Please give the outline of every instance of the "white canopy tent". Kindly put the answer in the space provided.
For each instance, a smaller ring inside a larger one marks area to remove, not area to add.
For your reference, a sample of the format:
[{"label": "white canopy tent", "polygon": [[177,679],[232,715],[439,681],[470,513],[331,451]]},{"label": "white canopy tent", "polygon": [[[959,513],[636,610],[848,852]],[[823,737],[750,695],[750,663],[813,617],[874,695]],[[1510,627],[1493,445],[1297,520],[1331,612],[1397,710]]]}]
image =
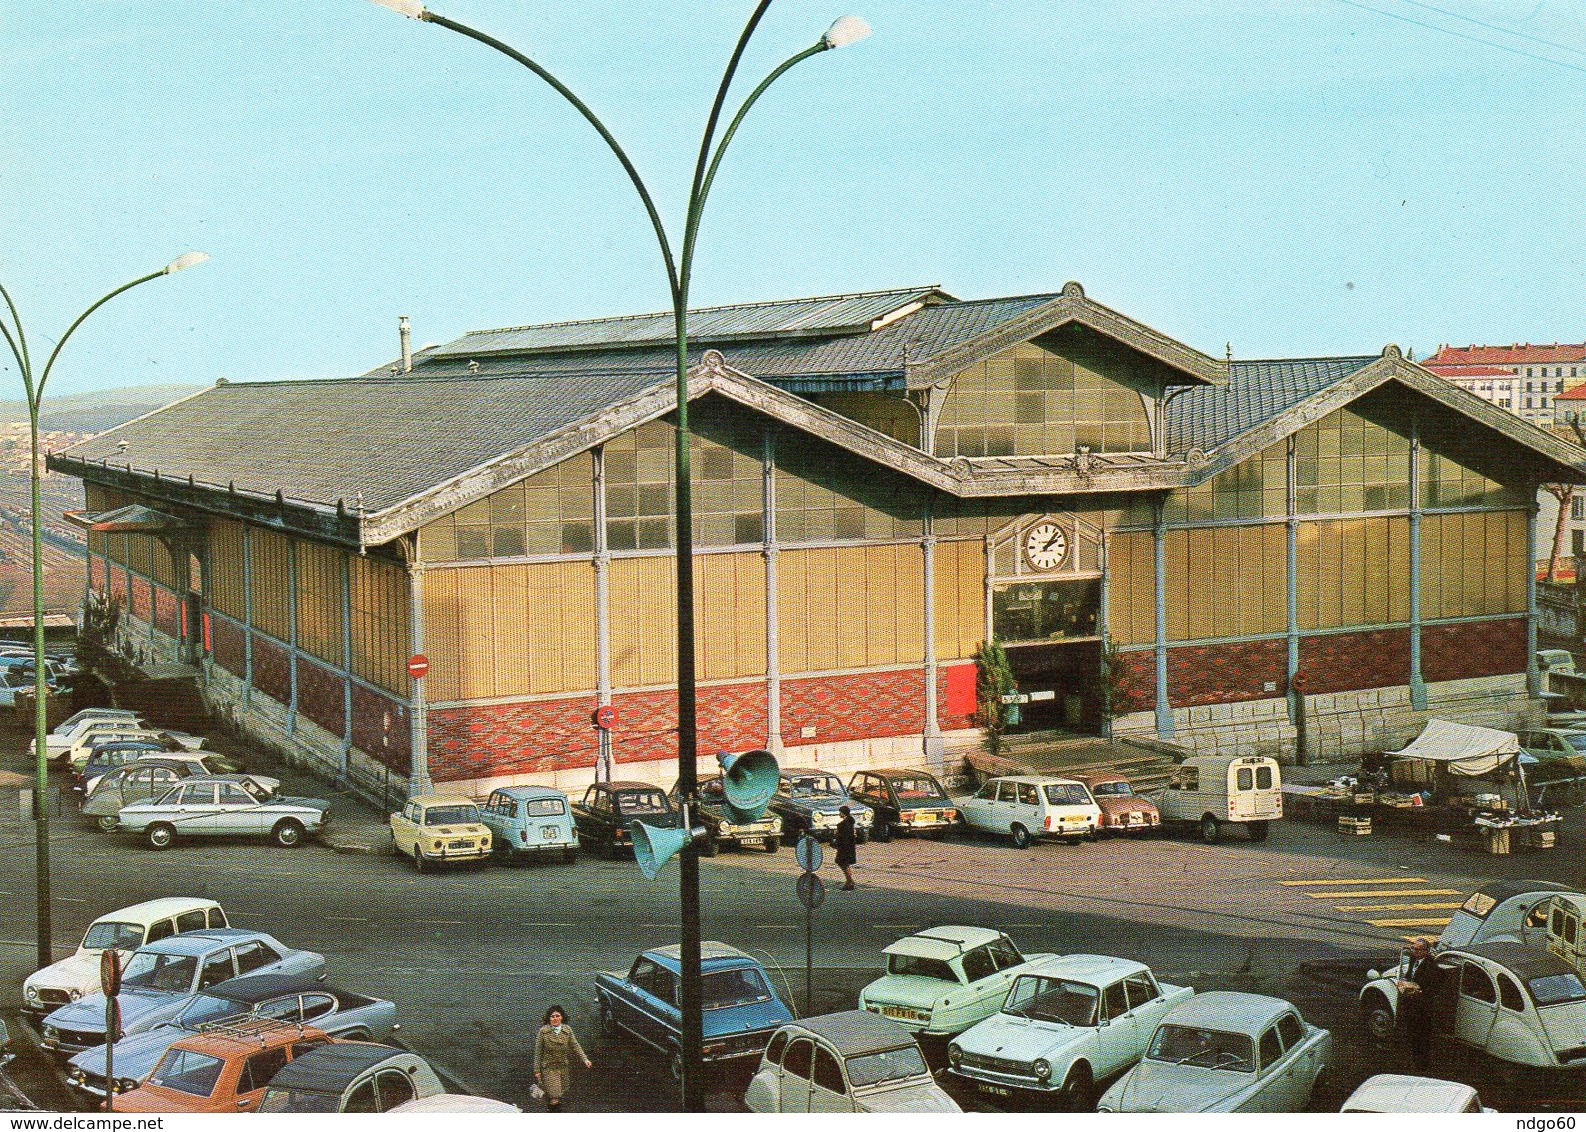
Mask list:
[{"label": "white canopy tent", "polygon": [[1501,768],[1521,754],[1516,733],[1461,724],[1432,718],[1417,738],[1400,751],[1387,753],[1396,758],[1413,758],[1439,763],[1449,773],[1465,777],[1481,777]]}]

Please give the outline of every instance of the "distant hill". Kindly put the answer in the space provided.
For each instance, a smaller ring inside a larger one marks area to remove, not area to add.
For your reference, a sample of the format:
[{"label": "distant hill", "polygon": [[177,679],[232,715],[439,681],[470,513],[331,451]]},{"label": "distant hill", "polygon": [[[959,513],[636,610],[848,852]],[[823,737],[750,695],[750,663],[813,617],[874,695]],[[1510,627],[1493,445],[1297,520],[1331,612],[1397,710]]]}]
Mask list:
[{"label": "distant hill", "polygon": [[[126,422],[198,391],[205,386],[181,384],[160,384],[110,389],[56,397],[46,397],[41,407],[40,426],[42,430],[98,433]],[[27,421],[27,408],[23,401],[0,401],[0,421]]]}]

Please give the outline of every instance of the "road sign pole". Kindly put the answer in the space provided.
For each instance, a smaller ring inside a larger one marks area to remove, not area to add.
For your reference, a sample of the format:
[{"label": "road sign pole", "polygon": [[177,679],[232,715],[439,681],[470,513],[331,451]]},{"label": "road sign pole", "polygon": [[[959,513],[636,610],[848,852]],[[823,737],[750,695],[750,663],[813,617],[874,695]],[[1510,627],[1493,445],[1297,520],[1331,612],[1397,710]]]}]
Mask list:
[{"label": "road sign pole", "polygon": [[824,887],[818,874],[824,860],[820,843],[806,832],[801,835],[795,849],[796,859],[802,870],[795,887],[797,897],[805,909],[806,931],[805,998],[805,1016],[813,1015],[813,912],[824,900]]},{"label": "road sign pole", "polygon": [[812,986],[813,972],[813,920],[814,912],[813,908],[806,908],[806,953],[805,976],[805,1017],[813,1016]]}]

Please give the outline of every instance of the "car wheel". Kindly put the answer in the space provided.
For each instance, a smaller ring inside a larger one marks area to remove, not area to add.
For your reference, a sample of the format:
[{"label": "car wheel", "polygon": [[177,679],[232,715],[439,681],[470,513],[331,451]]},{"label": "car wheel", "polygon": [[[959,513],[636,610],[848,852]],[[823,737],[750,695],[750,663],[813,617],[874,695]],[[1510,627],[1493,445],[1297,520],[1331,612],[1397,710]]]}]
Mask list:
[{"label": "car wheel", "polygon": [[406,856],[399,844],[394,830],[391,831],[391,853],[396,856],[401,857]]},{"label": "car wheel", "polygon": [[889,843],[893,838],[893,832],[890,822],[883,820],[879,820],[874,827],[874,839],[879,843]]},{"label": "car wheel", "polygon": [[276,824],[271,833],[271,839],[276,846],[284,848],[293,848],[301,845],[305,832],[301,824],[291,819],[284,819]]},{"label": "car wheel", "polygon": [[1201,821],[1199,828],[1202,841],[1207,844],[1215,844],[1220,840],[1221,827],[1219,821],[1211,815],[1205,815]]},{"label": "car wheel", "polygon": [[148,828],[145,833],[145,838],[149,847],[156,850],[163,850],[168,848],[174,843],[176,836],[175,828],[165,823],[156,823]]},{"label": "car wheel", "polygon": [[614,1042],[620,1039],[621,1031],[617,1024],[614,1012],[609,1002],[601,998],[599,1005],[600,1030],[604,1038]]},{"label": "car wheel", "polygon": [[1373,992],[1363,1000],[1360,1009],[1360,1018],[1363,1029],[1374,1042],[1385,1043],[1392,1039],[1395,1028],[1394,1014],[1385,997],[1379,993]]},{"label": "car wheel", "polygon": [[1014,848],[1022,850],[1029,848],[1032,842],[1031,835],[1025,826],[1015,823],[1010,830],[1010,836]]},{"label": "car wheel", "polygon": [[421,873],[427,872],[428,865],[425,856],[421,847],[415,843],[413,854],[413,863],[416,872]]},{"label": "car wheel", "polygon": [[1249,837],[1252,842],[1262,842],[1266,840],[1269,832],[1269,823],[1266,821],[1256,821],[1248,824],[1247,828]]},{"label": "car wheel", "polygon": [[[870,839],[870,832],[862,828],[857,828],[855,834],[856,845],[862,845],[867,843]],[[881,837],[877,833],[876,840],[880,841]]]},{"label": "car wheel", "polygon": [[1073,1067],[1065,1080],[1060,1094],[1061,1108],[1069,1112],[1085,1112],[1094,1111],[1096,1100],[1092,1074],[1087,1064],[1081,1063]]},{"label": "car wheel", "polygon": [[563,850],[563,861],[567,864],[572,864],[576,862],[578,854],[578,850],[573,847],[568,847]]},{"label": "car wheel", "polygon": [[118,827],[118,818],[113,815],[106,815],[98,818],[96,822],[98,829],[104,832],[112,832]]},{"label": "car wheel", "polygon": [[779,851],[781,847],[781,837],[773,836],[766,839],[764,848],[767,853],[775,853]]},{"label": "car wheel", "polygon": [[721,849],[716,837],[712,834],[707,834],[700,844],[699,849],[700,856],[710,858],[715,858]]}]

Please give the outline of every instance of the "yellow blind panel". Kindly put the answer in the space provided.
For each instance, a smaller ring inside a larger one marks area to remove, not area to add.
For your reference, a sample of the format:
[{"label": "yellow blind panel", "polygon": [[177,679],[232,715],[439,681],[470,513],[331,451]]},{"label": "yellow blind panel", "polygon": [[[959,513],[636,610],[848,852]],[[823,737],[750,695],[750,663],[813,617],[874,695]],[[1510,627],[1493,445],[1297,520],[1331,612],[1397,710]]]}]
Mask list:
[{"label": "yellow blind panel", "polygon": [[1388,518],[1388,548],[1387,581],[1389,589],[1389,620],[1395,622],[1407,622],[1410,618],[1410,525],[1407,517]]},{"label": "yellow blind panel", "polygon": [[531,628],[529,624],[528,583],[525,567],[505,565],[492,568],[494,599],[492,607],[494,652],[495,696],[527,695],[531,693]]},{"label": "yellow blind panel", "polygon": [[177,592],[185,592],[188,588],[188,580],[186,568],[186,552],[174,557],[170,547],[164,542],[149,535],[151,562],[151,576],[162,585]]},{"label": "yellow blind panel", "polygon": [[613,684],[618,687],[634,687],[674,682],[675,662],[675,600],[674,561],[668,557],[647,558],[613,559],[610,572],[610,611]]},{"label": "yellow blind panel", "polygon": [[406,661],[411,652],[410,616],[408,574],[400,565],[364,556],[349,557],[353,633],[353,671],[366,680],[405,696],[410,694],[410,681],[406,672]]},{"label": "yellow blind panel", "polygon": [[242,524],[230,522],[218,522],[212,525],[209,538],[211,603],[219,611],[240,621],[244,616],[245,609],[242,588]]},{"label": "yellow blind panel", "polygon": [[1421,547],[1421,615],[1423,619],[1435,619],[1445,616],[1443,594],[1441,562],[1443,538],[1442,516],[1427,515],[1422,518],[1420,535]]},{"label": "yellow blind panel", "polygon": [[1144,644],[1154,641],[1154,545],[1150,532],[1116,532],[1109,535],[1107,551],[1108,575],[1108,631],[1119,644]]},{"label": "yellow blind panel", "polygon": [[339,665],[342,659],[342,553],[329,547],[300,541],[297,545],[298,611],[298,646],[320,658]]},{"label": "yellow blind panel", "polygon": [[784,551],[777,556],[778,663],[781,673],[809,671],[804,595],[806,551]]},{"label": "yellow blind panel", "polygon": [[[594,571],[590,563],[573,561],[538,566],[531,568],[554,576],[562,616],[561,637],[563,648],[560,691],[594,691],[599,680],[596,650],[596,603]],[[667,655],[675,651],[675,641]],[[668,659],[669,670],[673,663]]]},{"label": "yellow blind panel", "polygon": [[[886,582],[892,587],[894,633],[893,652],[896,664],[920,663],[924,654],[924,592],[923,551],[916,545],[899,545],[887,548],[891,562]],[[955,543],[939,543],[936,549],[939,585],[942,577],[942,562],[955,559]],[[939,640],[948,640],[944,634],[938,633]],[[955,647],[951,655],[958,655]]]},{"label": "yellow blind panel", "polygon": [[829,547],[783,552],[779,557],[779,632],[782,672],[821,671],[839,668],[844,650],[839,648],[839,634],[842,630],[838,615],[837,578],[837,552]]},{"label": "yellow blind panel", "polygon": [[84,485],[85,499],[85,509],[91,513],[97,513],[109,509],[106,503],[107,489],[99,485],[88,483]]},{"label": "yellow blind panel", "polygon": [[1507,535],[1506,541],[1507,557],[1504,569],[1505,589],[1505,606],[1507,611],[1522,612],[1527,609],[1527,572],[1535,567],[1528,561],[1527,534],[1527,516],[1522,512],[1505,512]]},{"label": "yellow blind panel", "polygon": [[152,577],[151,536],[133,533],[129,535],[129,557],[128,564],[133,571],[145,577]]},{"label": "yellow blind panel", "polygon": [[765,576],[762,556],[757,553],[704,555],[695,559],[697,646],[699,679],[714,680],[763,674],[765,654]]},{"label": "yellow blind panel", "polygon": [[425,680],[426,699],[437,701],[458,700],[460,657],[458,647],[460,609],[457,600],[458,571],[450,570],[430,570],[424,574],[424,651],[430,662],[430,668]]},{"label": "yellow blind panel", "polygon": [[1288,622],[1287,535],[1285,525],[1271,524],[1262,527],[1263,536],[1262,595],[1261,632],[1286,631]]},{"label": "yellow blind panel", "polygon": [[867,584],[872,580],[868,577],[865,547],[834,549],[832,590],[835,601],[837,659],[833,667],[849,669],[867,667],[870,663],[867,616],[871,604]]},{"label": "yellow blind panel", "polygon": [[283,641],[290,638],[290,600],[287,538],[274,532],[255,530],[250,533],[252,608],[255,626]]},{"label": "yellow blind panel", "polygon": [[[986,567],[984,542],[978,540],[938,543],[935,555],[935,585],[936,657],[940,661],[971,657],[985,635],[985,589]],[[909,657],[900,658],[906,663]]]},{"label": "yellow blind panel", "polygon": [[449,571],[458,575],[456,596],[458,632],[458,699],[486,698],[496,695],[494,674],[495,662],[495,599],[492,570],[486,566]]}]

